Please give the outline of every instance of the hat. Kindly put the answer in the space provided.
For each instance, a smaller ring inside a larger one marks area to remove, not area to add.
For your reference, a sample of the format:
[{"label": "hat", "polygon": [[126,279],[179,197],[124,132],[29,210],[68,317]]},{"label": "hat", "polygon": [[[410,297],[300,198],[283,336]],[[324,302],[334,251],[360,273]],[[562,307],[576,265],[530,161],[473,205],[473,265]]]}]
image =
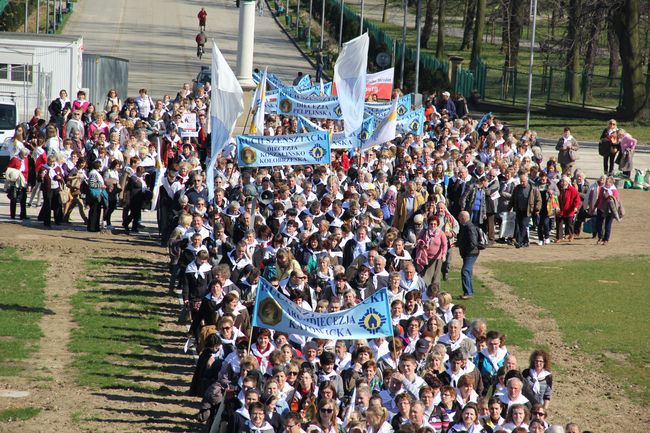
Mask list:
[{"label": "hat", "polygon": [[416,346],[415,348],[417,352],[422,353],[426,353],[429,351],[430,345],[429,341],[428,341],[424,339],[421,339],[417,341]]},{"label": "hat", "polygon": [[263,205],[267,205],[270,204],[273,200],[273,192],[274,191],[266,190],[261,193],[259,200]]},{"label": "hat", "polygon": [[413,220],[415,224],[422,224],[424,220],[424,218],[422,214],[418,214],[414,216]]},{"label": "hat", "polygon": [[450,97],[450,92],[446,91],[441,94],[444,96]]}]

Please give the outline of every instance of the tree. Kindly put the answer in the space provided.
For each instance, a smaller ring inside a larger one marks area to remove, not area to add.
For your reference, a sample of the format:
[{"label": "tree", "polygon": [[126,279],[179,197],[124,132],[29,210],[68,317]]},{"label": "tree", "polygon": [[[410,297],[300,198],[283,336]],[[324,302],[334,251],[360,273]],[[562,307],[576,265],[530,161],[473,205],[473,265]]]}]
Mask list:
[{"label": "tree", "polygon": [[619,42],[619,50],[622,67],[622,78],[623,90],[622,105],[619,109],[620,116],[627,120],[650,120],[650,110],[648,106],[648,102],[644,72],[642,61],[639,26],[639,0],[619,0],[614,3],[614,26]]},{"label": "tree", "polygon": [[481,55],[482,42],[485,29],[486,4],[486,0],[477,0],[476,11],[476,17],[474,29],[471,58],[470,69],[474,69],[477,65]]},{"label": "tree", "polygon": [[434,20],[435,8],[435,0],[427,0],[426,4],[425,19],[424,24],[421,31],[421,48],[427,48],[432,33]]},{"label": "tree", "polygon": [[567,50],[566,85],[569,101],[575,102],[579,99],[580,91],[580,80],[581,76],[579,71],[580,65],[580,43],[579,30],[581,23],[580,16],[581,0],[569,0],[569,4],[566,41]]},{"label": "tree", "polygon": [[460,50],[464,50],[470,47],[470,41],[474,25],[476,9],[477,8],[476,4],[477,0],[466,0],[465,9],[465,13],[463,27],[464,27],[462,40]]},{"label": "tree", "polygon": [[524,21],[524,14],[527,10],[527,4],[520,0],[507,0],[504,5],[506,9],[503,14],[507,21],[504,23],[505,45],[504,43],[505,57],[505,67],[509,69],[517,67],[521,33]]},{"label": "tree", "polygon": [[436,56],[438,59],[442,59],[444,55],[444,27],[445,15],[444,13],[446,0],[438,0],[438,15],[437,20],[438,28],[437,35]]},{"label": "tree", "polygon": [[608,78],[610,86],[614,85],[614,81],[618,78],[620,61],[619,52],[619,47],[618,38],[615,30],[613,9],[611,9],[607,18],[607,36],[609,55],[609,59]]},{"label": "tree", "polygon": [[593,79],[594,67],[598,45],[598,37],[602,28],[602,25],[607,13],[606,6],[598,0],[593,0],[588,3],[584,9],[584,15],[582,21],[587,24],[587,37],[586,44],[587,48],[585,56],[584,70],[586,78],[585,90],[588,92],[588,96],[591,97],[591,90]]}]

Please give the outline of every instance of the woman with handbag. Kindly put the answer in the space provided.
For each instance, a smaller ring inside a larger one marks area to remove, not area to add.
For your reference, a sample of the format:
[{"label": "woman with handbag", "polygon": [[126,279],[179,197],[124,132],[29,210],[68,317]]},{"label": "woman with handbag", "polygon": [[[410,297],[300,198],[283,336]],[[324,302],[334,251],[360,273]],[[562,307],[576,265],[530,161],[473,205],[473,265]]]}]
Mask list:
[{"label": "woman with handbag", "polygon": [[605,175],[613,175],[615,157],[618,152],[619,148],[617,131],[618,131],[616,119],[610,119],[608,123],[608,127],[604,129],[601,135],[599,145],[599,153],[603,158],[603,171]]},{"label": "woman with handbag", "polygon": [[619,166],[619,170],[621,170],[625,176],[629,178],[631,173],[633,170],[633,158],[637,143],[637,140],[623,129],[618,129],[617,134],[618,140],[620,148],[620,152],[616,161]]},{"label": "woman with handbag", "polygon": [[434,214],[429,214],[427,221],[428,227],[420,232],[417,237],[416,244],[416,264],[419,272],[424,275],[423,278],[427,286],[434,284],[440,285],[442,270],[442,265],[446,258],[448,242],[444,232],[439,227],[439,222],[438,217]]}]

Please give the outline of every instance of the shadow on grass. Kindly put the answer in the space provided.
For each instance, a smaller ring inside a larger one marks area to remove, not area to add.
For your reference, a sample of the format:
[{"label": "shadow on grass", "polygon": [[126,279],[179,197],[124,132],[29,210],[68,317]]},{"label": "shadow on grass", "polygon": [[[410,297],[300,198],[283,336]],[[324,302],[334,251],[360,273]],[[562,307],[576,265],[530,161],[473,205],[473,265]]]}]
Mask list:
[{"label": "shadow on grass", "polygon": [[10,304],[6,304],[2,303],[4,304],[0,304],[0,311],[12,311],[24,313],[37,313],[47,315],[54,315],[55,313],[50,309],[42,307],[31,307],[22,305]]},{"label": "shadow on grass", "polygon": [[[79,290],[72,300],[74,318],[79,326],[73,332],[70,344],[71,351],[76,353],[74,365],[79,371],[78,381],[81,385],[100,390],[96,394],[125,404],[105,409],[114,413],[130,414],[133,418],[123,420],[99,415],[98,421],[136,425],[141,430],[153,425],[157,431],[195,431],[197,423],[182,413],[183,403],[196,410],[196,406],[184,400],[194,368],[192,359],[182,352],[184,332],[161,328],[164,320],[168,320],[178,314],[177,299],[167,295],[166,285],[157,282],[163,275],[164,266],[154,260],[143,258],[112,257],[87,259],[86,266],[88,270],[87,277],[79,283]],[[162,402],[179,407],[178,412],[147,409]],[[136,408],[128,403],[137,402],[141,404]]]}]

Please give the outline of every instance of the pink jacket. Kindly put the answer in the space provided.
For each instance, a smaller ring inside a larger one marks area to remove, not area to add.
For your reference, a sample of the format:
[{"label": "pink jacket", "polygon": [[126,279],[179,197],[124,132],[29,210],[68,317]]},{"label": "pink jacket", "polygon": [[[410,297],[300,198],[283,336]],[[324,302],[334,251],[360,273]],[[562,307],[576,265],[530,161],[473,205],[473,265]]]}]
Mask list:
[{"label": "pink jacket", "polygon": [[446,258],[447,248],[447,239],[443,231],[439,229],[435,230],[435,235],[431,236],[431,232],[427,229],[422,231],[417,237],[417,243],[416,262],[420,269],[425,269],[432,260],[443,260]]},{"label": "pink jacket", "polygon": [[634,150],[636,146],[637,142],[637,139],[633,138],[630,134],[625,134],[620,140],[619,145],[620,143],[621,152],[623,152],[626,150]]}]

